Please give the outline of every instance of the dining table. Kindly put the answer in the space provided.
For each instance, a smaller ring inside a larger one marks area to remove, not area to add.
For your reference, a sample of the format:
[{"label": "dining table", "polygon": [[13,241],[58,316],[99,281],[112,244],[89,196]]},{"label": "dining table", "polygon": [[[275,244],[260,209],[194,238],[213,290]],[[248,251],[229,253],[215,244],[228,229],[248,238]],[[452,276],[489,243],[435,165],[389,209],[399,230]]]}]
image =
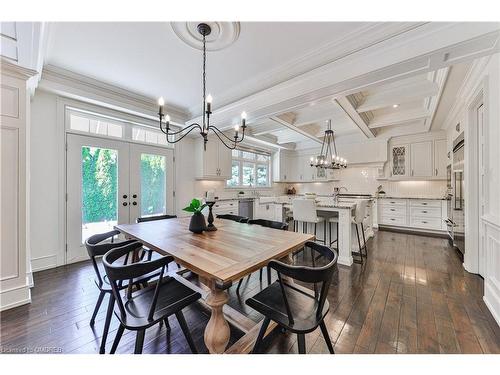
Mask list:
[{"label": "dining table", "polygon": [[[216,231],[205,231],[199,234],[189,232],[190,217],[185,217],[130,224],[119,224],[114,227],[127,238],[139,240],[145,246],[163,255],[171,255],[183,268],[176,277],[202,294],[204,302],[212,312],[204,333],[204,341],[210,353],[246,353],[250,352],[257,337],[262,321],[257,323],[228,305],[228,290],[234,283],[267,265],[270,260],[282,259],[287,262],[292,262],[292,254],[304,247],[305,243],[315,239],[314,235],[273,229],[253,224],[240,223],[228,220],[214,219]],[[227,348],[230,338],[230,330],[229,323],[244,333],[231,347]],[[188,270],[198,275],[198,285],[181,276],[182,270]],[[268,334],[275,328],[276,324],[270,324],[266,332]]]}]

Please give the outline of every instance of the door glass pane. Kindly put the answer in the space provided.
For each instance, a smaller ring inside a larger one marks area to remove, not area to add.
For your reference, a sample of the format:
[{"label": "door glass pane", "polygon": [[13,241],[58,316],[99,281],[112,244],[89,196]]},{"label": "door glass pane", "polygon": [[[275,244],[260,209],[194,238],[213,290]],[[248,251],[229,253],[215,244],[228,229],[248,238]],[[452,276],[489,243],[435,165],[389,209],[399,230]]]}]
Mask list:
[{"label": "door glass pane", "polygon": [[87,238],[93,234],[102,233],[112,230],[113,226],[117,224],[118,213],[117,206],[118,197],[117,160],[117,151],[115,150],[94,147],[82,146],[82,244]]},{"label": "door glass pane", "polygon": [[141,178],[141,216],[146,216],[162,214],[166,214],[166,160],[165,156],[149,154],[141,154],[141,164],[140,168]]},{"label": "door glass pane", "polygon": [[242,184],[245,186],[253,186],[254,184],[254,178],[255,164],[251,163],[243,163]]}]

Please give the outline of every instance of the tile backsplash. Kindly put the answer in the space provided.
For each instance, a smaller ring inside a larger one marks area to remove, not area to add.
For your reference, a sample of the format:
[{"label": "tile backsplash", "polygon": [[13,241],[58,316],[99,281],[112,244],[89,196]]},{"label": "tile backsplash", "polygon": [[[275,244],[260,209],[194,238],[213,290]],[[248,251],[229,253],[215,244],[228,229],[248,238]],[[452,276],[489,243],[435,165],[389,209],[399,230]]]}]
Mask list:
[{"label": "tile backsplash", "polygon": [[[347,188],[349,193],[357,193],[374,194],[380,184],[388,196],[409,197],[413,197],[417,196],[439,198],[443,197],[446,193],[447,186],[445,180],[423,181],[399,181],[377,180],[378,172],[376,168],[351,167],[344,170],[340,171],[340,181],[297,184],[292,184],[298,193],[313,192],[319,194],[333,194],[333,188],[343,186]],[[288,184],[286,184],[279,184],[283,185],[282,192]]]}]

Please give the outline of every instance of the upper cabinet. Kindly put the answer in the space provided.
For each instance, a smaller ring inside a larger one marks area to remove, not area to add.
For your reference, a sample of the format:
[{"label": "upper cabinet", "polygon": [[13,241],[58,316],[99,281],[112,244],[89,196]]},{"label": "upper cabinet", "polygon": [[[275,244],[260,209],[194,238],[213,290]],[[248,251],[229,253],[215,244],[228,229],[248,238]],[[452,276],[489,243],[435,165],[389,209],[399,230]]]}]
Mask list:
[{"label": "upper cabinet", "polygon": [[436,140],[434,143],[434,176],[436,177],[446,179],[446,170],[448,162],[447,157],[447,142],[444,138],[443,140]]},{"label": "upper cabinet", "polygon": [[309,182],[314,182],[331,181],[336,179],[336,175],[334,170],[323,170],[310,166],[310,158],[313,154],[298,154],[295,152],[280,150],[273,155],[273,182],[288,182],[292,183]]},{"label": "upper cabinet", "polygon": [[436,140],[425,140],[412,142],[402,143],[395,142],[391,144],[389,152],[390,154],[390,179],[446,179],[446,139],[438,139]]},{"label": "upper cabinet", "polygon": [[411,150],[410,161],[411,165],[410,172],[410,177],[428,177],[433,176],[433,141],[426,141],[414,143],[410,145],[410,152]]},{"label": "upper cabinet", "polygon": [[200,179],[204,179],[227,180],[231,178],[231,166],[232,162],[231,151],[227,148],[215,137],[209,137],[205,151],[203,145],[203,139],[197,140],[195,149],[196,161],[196,178]]}]

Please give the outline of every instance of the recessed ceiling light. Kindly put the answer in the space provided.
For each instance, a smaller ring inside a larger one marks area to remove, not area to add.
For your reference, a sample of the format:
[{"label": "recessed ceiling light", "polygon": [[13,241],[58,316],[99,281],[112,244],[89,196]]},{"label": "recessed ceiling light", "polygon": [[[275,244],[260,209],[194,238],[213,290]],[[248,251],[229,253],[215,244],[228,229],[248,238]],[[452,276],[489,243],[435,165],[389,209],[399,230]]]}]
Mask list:
[{"label": "recessed ceiling light", "polygon": [[399,104],[393,104],[392,108],[393,107],[394,108],[398,108],[399,106]]}]

